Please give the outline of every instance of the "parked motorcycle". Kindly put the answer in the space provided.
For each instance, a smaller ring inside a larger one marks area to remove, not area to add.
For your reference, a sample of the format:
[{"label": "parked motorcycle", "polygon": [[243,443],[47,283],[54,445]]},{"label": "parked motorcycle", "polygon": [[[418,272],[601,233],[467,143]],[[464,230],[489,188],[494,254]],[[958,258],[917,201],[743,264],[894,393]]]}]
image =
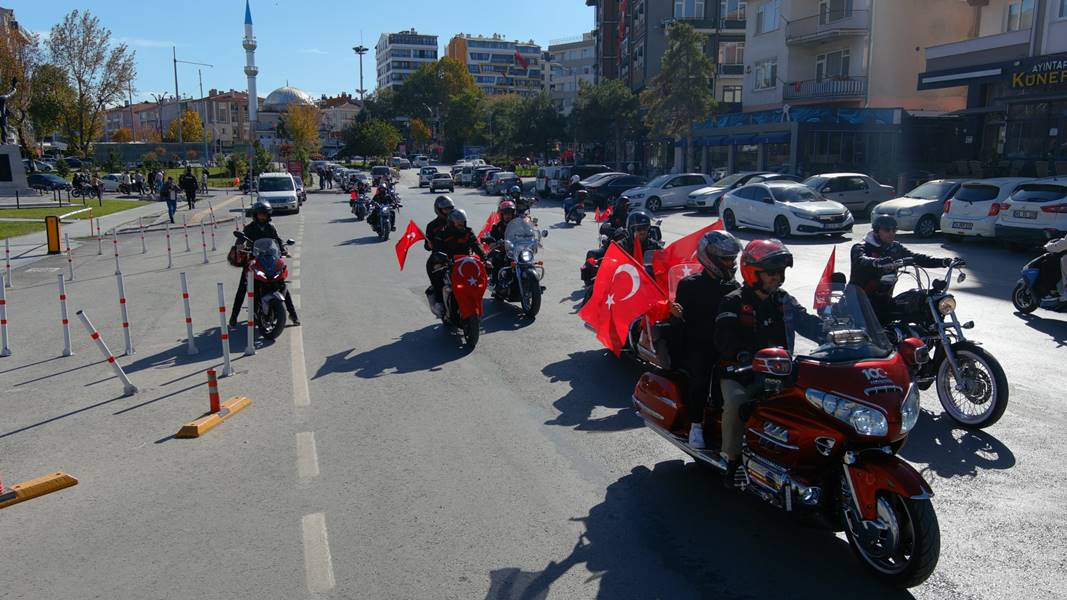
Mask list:
[{"label": "parked motorcycle", "polygon": [[1012,301],[1016,309],[1023,314],[1029,314],[1040,308],[1061,313],[1067,312],[1067,300],[1057,294],[1057,286],[1061,277],[1061,260],[1063,256],[1062,252],[1047,252],[1027,263],[1023,268],[1020,278],[1012,293]]},{"label": "parked motorcycle", "polygon": [[[932,278],[928,271],[917,266],[909,258],[894,263],[897,270],[882,277],[882,285],[891,290],[901,273],[914,279],[916,288],[894,296],[891,307],[892,320],[886,327],[891,338],[898,342],[911,338],[921,339],[930,348],[932,360],[918,367],[914,375],[920,389],[925,390],[935,383],[939,399],[944,409],[953,419],[966,428],[985,428],[995,424],[1003,415],[1009,402],[1009,390],[1006,376],[1000,363],[977,343],[966,339],[963,330],[974,328],[974,321],[960,323],[956,315],[957,300],[949,291],[954,272],[963,267],[963,260],[953,261],[943,279]],[[964,282],[967,275],[960,270],[955,279],[958,284]]]},{"label": "parked motorcycle", "polygon": [[[930,486],[912,466],[895,455],[919,417],[919,389],[912,383],[909,368],[930,358],[922,340],[910,339],[897,350],[881,327],[865,295],[855,287],[836,284],[832,291],[830,305],[821,310],[824,339],[816,345],[795,337],[797,349],[769,348],[757,352],[749,365],[736,367],[736,372],[753,372],[758,393],[745,418],[742,457],[736,480],[744,490],[788,512],[835,531],[843,530],[855,555],[881,579],[897,587],[914,587],[928,579],[939,558],[940,534]],[[708,450],[697,450],[688,445],[689,418],[684,406],[686,378],[677,372],[643,374],[631,398],[646,426],[701,463],[725,473],[728,466],[720,456],[722,410],[709,407],[705,414],[704,435]]]},{"label": "parked motorcycle", "polygon": [[[252,243],[252,259],[246,267],[254,274],[254,300],[253,307],[254,320],[264,338],[275,340],[285,328],[287,315],[285,304],[286,280],[288,273],[287,265],[282,257],[282,250],[274,239],[262,238]],[[242,233],[235,230],[234,235],[242,242],[249,243],[248,238]],[[294,244],[294,240],[287,240],[286,245]]]},{"label": "parked motorcycle", "polygon": [[[461,331],[468,349],[473,351],[480,336],[480,318],[483,313],[483,299],[487,286],[487,274],[484,263],[479,257],[472,255],[458,255],[450,259],[441,253],[435,253],[440,260],[439,264],[434,270],[446,269],[449,275],[445,280],[443,291],[444,311],[440,318],[445,325]],[[434,299],[431,287],[427,292],[427,298],[432,310]]]},{"label": "parked motorcycle", "polygon": [[545,286],[540,285],[545,273],[543,262],[535,260],[542,238],[548,235],[548,230],[537,231],[536,220],[529,217],[518,217],[511,220],[505,230],[505,238],[503,242],[503,251],[507,261],[495,274],[493,295],[496,299],[504,301],[517,301],[521,303],[523,314],[533,319],[539,311]]}]

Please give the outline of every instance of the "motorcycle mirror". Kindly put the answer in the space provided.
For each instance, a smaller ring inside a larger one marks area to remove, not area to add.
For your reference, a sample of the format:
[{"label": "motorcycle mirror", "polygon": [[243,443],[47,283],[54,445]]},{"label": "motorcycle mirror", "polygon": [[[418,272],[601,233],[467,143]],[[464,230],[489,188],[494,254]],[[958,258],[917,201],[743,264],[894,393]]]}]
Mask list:
[{"label": "motorcycle mirror", "polygon": [[958,275],[957,279],[957,283],[962,283],[967,279],[967,275],[963,272],[961,271]]},{"label": "motorcycle mirror", "polygon": [[287,239],[286,241],[286,245],[288,246],[295,245],[295,241],[292,239]]},{"label": "motorcycle mirror", "polygon": [[234,237],[239,239],[242,237],[242,233],[240,231],[236,231],[236,230],[232,232]]}]

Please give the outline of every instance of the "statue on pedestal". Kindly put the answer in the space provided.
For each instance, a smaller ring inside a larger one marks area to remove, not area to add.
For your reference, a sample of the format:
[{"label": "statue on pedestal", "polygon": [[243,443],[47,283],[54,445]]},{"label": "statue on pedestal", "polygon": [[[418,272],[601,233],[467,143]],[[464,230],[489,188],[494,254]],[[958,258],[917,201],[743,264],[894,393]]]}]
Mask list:
[{"label": "statue on pedestal", "polygon": [[8,144],[8,114],[7,103],[8,99],[14,95],[17,89],[17,78],[13,77],[11,83],[11,90],[6,94],[0,95],[0,145]]}]

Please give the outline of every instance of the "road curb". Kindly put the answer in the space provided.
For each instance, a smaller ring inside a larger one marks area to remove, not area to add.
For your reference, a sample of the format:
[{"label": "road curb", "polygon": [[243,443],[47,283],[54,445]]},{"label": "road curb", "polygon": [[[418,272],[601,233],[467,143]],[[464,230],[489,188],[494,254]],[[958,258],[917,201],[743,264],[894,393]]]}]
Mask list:
[{"label": "road curb", "polygon": [[57,472],[37,478],[13,486],[9,492],[0,495],[0,509],[61,490],[79,484],[77,479],[63,472]]},{"label": "road curb", "polygon": [[248,397],[234,396],[222,402],[219,412],[210,414],[183,425],[174,437],[185,439],[197,438],[224,422],[245,408],[251,405],[251,401]]}]

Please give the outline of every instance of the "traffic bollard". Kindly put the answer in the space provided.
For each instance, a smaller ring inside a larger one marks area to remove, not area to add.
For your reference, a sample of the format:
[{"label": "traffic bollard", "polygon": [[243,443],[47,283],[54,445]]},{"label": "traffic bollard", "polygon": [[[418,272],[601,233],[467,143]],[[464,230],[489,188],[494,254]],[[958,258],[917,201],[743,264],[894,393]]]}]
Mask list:
[{"label": "traffic bollard", "polygon": [[231,365],[229,341],[228,325],[226,321],[226,310],[224,292],[224,283],[218,282],[217,287],[219,306],[220,332],[221,343],[223,352],[224,364],[221,377],[227,377],[233,375],[233,370]]},{"label": "traffic bollard", "polygon": [[191,252],[191,249],[189,240],[189,236],[187,226],[187,219],[184,214],[182,218],[183,222],[183,228],[186,248],[186,252]]},{"label": "traffic bollard", "polygon": [[5,238],[4,242],[5,244],[5,269],[6,277],[4,287],[10,288],[13,287],[12,270],[10,260],[10,253],[9,240]]},{"label": "traffic bollard", "polygon": [[102,256],[102,239],[103,231],[102,233],[99,217],[96,220],[96,236],[98,243],[98,256]]},{"label": "traffic bollard", "polygon": [[0,274],[0,279],[5,281],[0,284],[0,357],[4,357],[11,356],[12,353],[9,347],[9,342],[6,295],[6,280],[2,274]]},{"label": "traffic bollard", "polygon": [[203,221],[201,221],[200,226],[200,231],[202,240],[203,260],[203,264],[208,264],[209,262],[205,229]]},{"label": "traffic bollard", "polygon": [[128,314],[127,301],[124,288],[124,279],[121,272],[116,275],[118,287],[120,311],[122,323],[125,345],[125,355],[131,355],[135,352],[130,331],[130,327]]},{"label": "traffic bollard", "polygon": [[216,237],[215,233],[216,227],[213,215],[212,216],[212,221],[210,229],[211,245],[211,251],[213,252],[217,251],[216,242]]},{"label": "traffic bollard", "polygon": [[67,306],[67,297],[65,289],[65,284],[62,274],[57,274],[59,294],[61,322],[63,330],[64,348],[62,355],[64,357],[72,356],[71,338],[70,333]]},{"label": "traffic bollard", "polygon": [[254,342],[255,338],[254,303],[254,275],[251,269],[247,269],[246,274],[246,296],[247,340],[244,355],[249,356],[255,355],[256,351]]},{"label": "traffic bollard", "polygon": [[74,281],[74,272],[73,267],[72,252],[71,247],[69,241],[69,234],[64,233],[64,241],[65,241],[69,275],[69,281]]},{"label": "traffic bollard", "polygon": [[83,310],[79,310],[76,314],[81,320],[109,364],[111,364],[117,376],[123,384],[124,388],[124,395],[129,396],[137,393],[138,389],[129,379],[113,355],[104,341]]},{"label": "traffic bollard", "polygon": [[185,316],[185,320],[187,332],[187,354],[194,355],[198,353],[193,331],[190,303],[190,299],[188,290],[187,277],[185,272],[180,272],[180,279]]},{"label": "traffic bollard", "polygon": [[167,256],[168,260],[167,267],[168,269],[172,268],[172,258],[171,237],[169,225],[171,223],[165,223],[165,234],[166,240]]},{"label": "traffic bollard", "polygon": [[139,216],[138,221],[140,234],[140,238],[142,243],[142,253],[145,254],[147,253],[147,249],[144,230],[143,218]]},{"label": "traffic bollard", "polygon": [[207,370],[209,399],[209,410],[211,414],[216,414],[220,412],[221,408],[221,402],[218,390],[217,373],[215,369],[212,368]]},{"label": "traffic bollard", "polygon": [[119,250],[117,232],[117,227],[112,231],[114,253],[115,267],[115,274],[117,275],[121,273],[119,258]]}]

